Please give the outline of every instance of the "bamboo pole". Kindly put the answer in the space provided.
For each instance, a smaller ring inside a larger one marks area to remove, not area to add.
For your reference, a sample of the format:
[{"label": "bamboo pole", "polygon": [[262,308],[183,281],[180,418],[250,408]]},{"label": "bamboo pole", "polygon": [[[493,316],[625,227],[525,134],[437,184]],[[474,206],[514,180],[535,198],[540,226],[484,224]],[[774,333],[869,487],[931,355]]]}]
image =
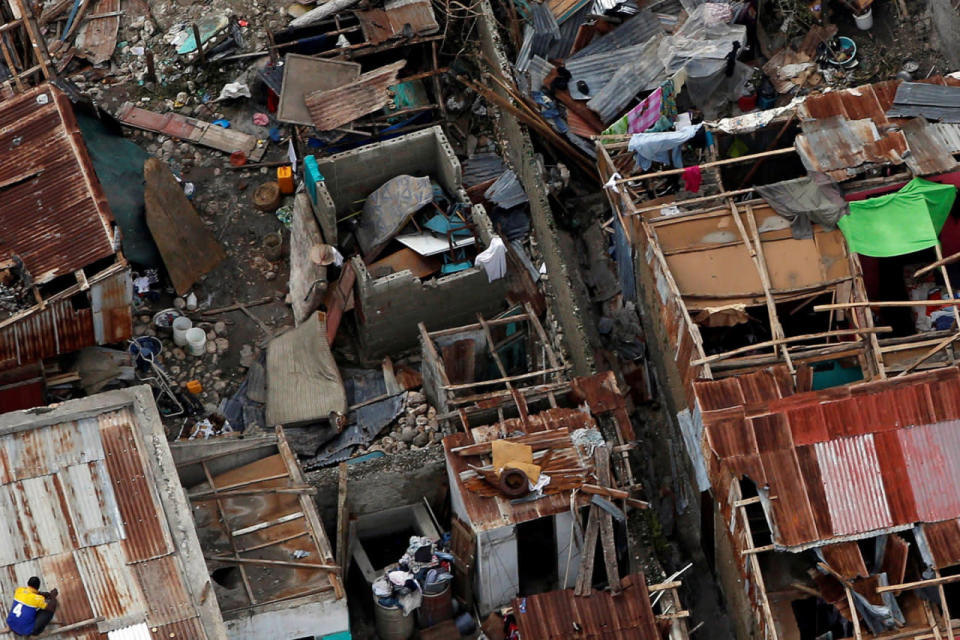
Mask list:
[{"label": "bamboo pole", "polygon": [[960,300],[950,300],[943,299],[939,300],[890,301],[858,301],[842,303],[815,305],[813,309],[817,312],[826,311],[837,309],[870,308],[906,307],[921,306],[938,306],[942,307],[954,305],[960,303]]},{"label": "bamboo pole", "polygon": [[849,608],[851,612],[851,619],[854,629],[854,633],[856,640],[862,640],[862,634],[860,624],[859,616],[856,609],[852,592],[850,585],[844,584],[844,587]]},{"label": "bamboo pole", "polygon": [[[706,169],[775,156],[782,155],[795,152],[795,147],[791,147],[745,156],[735,158],[731,158],[709,162],[699,165],[700,170]],[[641,179],[650,179],[667,176],[681,174],[690,167],[685,168],[664,170],[651,173],[647,173],[617,180],[614,184],[619,184]]]},{"label": "bamboo pole", "polygon": [[[951,281],[945,265],[941,264],[940,269],[943,280],[947,289],[948,296],[951,300],[955,298]],[[956,327],[960,330],[960,309],[955,303],[952,308]],[[935,246],[935,250],[938,260],[942,262],[943,258],[940,242],[939,244],[939,240]]]},{"label": "bamboo pole", "polygon": [[692,365],[704,364],[726,359],[734,355],[772,346],[777,346],[781,343],[790,343],[822,338],[838,337],[862,334],[888,333],[892,331],[892,327],[878,327],[868,328],[861,328],[837,330],[782,338],[781,340],[771,340],[741,347],[730,351],[705,357],[691,362]]},{"label": "bamboo pole", "polygon": [[953,334],[939,342],[901,372],[894,377],[900,377],[906,375],[938,352],[945,348],[960,337],[960,334]]},{"label": "bamboo pole", "polygon": [[876,590],[878,594],[897,591],[910,590],[932,586],[936,586],[944,584],[948,584],[960,581],[960,574],[957,575],[945,576],[929,579],[885,586],[878,586]]},{"label": "bamboo pole", "polygon": [[946,257],[939,257],[938,260],[914,272],[913,277],[917,278],[924,274],[929,272],[936,268],[950,264],[960,260],[960,252],[958,252]]}]

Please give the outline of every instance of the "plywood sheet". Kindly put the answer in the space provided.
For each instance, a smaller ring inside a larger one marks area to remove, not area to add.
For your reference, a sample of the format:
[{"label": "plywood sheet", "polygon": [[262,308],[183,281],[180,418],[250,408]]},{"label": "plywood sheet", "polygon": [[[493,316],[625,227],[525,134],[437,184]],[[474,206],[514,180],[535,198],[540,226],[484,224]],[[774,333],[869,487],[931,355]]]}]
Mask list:
[{"label": "plywood sheet", "polygon": [[209,272],[227,256],[222,247],[203,222],[166,165],[156,158],[149,158],[144,165],[144,174],[146,182],[145,197],[147,224],[160,252],[174,287],[179,295],[185,294],[199,278]]},{"label": "plywood sheet", "polygon": [[277,113],[278,121],[312,126],[313,122],[304,100],[305,96],[316,91],[325,91],[343,86],[358,79],[361,71],[361,65],[355,62],[321,59],[298,54],[287,54],[284,59],[283,85]]}]

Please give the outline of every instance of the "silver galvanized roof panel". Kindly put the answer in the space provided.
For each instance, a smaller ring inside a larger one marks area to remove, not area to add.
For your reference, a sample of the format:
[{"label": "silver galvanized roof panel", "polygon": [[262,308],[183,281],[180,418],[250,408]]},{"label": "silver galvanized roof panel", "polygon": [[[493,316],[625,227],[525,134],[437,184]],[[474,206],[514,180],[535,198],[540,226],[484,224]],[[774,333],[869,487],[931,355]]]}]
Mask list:
[{"label": "silver galvanized roof panel", "polygon": [[529,201],[528,198],[514,171],[508,169],[485,191],[484,196],[486,199],[505,209],[509,209]]},{"label": "silver galvanized roof panel", "polygon": [[917,117],[922,116],[932,120],[937,120],[952,123],[960,123],[960,87],[954,87],[923,83],[915,83],[903,82],[897,88],[894,103],[887,113],[887,117]]},{"label": "silver galvanized roof panel", "polygon": [[531,49],[532,53],[536,55],[547,55],[552,46],[560,37],[560,28],[553,14],[546,4],[541,4],[533,3],[531,10],[531,20],[534,32]]},{"label": "silver galvanized roof panel", "polygon": [[607,84],[598,90],[594,90],[592,99],[587,102],[588,107],[597,113],[606,125],[614,120],[639,92],[656,88],[667,77],[662,63],[657,54],[658,47],[662,36],[656,36],[648,42],[642,55],[632,58],[618,70]]},{"label": "silver galvanized roof panel", "polygon": [[77,543],[80,547],[105,544],[126,538],[122,519],[107,469],[102,459],[91,463],[74,465],[67,468],[60,476],[67,505],[77,538]]},{"label": "silver galvanized roof panel", "polygon": [[502,174],[506,167],[501,157],[496,153],[491,152],[489,153],[476,153],[462,162],[463,184],[469,187],[496,178]]},{"label": "silver galvanized roof panel", "polygon": [[562,58],[566,58],[570,53],[579,31],[579,27],[586,23],[593,11],[594,7],[594,3],[588,3],[560,25],[559,37],[553,44],[545,57],[549,59]]},{"label": "silver galvanized roof panel", "polygon": [[29,479],[7,486],[12,491],[18,520],[24,530],[23,534],[27,545],[29,557],[39,557],[59,554],[72,548],[70,533],[67,526],[67,519],[61,508],[59,492],[52,475]]},{"label": "silver galvanized roof panel", "polygon": [[944,147],[952,153],[956,153],[960,152],[960,125],[945,123],[931,123],[930,127],[935,135],[939,138]]},{"label": "silver galvanized roof panel", "polygon": [[[569,69],[573,60],[603,54],[611,53],[625,48],[644,43],[654,36],[665,34],[658,18],[651,12],[647,10],[641,10],[638,14],[627,20],[612,32],[594,40],[584,48],[571,56],[567,64]],[[624,57],[618,57],[619,62],[623,61]]]},{"label": "silver galvanized roof panel", "polygon": [[646,51],[646,44],[639,44],[609,53],[602,53],[581,58],[567,60],[566,67],[571,72],[570,93],[574,98],[578,98],[580,94],[575,88],[577,83],[582,80],[586,83],[592,96],[600,92],[624,64],[624,60],[635,59],[643,56]]}]

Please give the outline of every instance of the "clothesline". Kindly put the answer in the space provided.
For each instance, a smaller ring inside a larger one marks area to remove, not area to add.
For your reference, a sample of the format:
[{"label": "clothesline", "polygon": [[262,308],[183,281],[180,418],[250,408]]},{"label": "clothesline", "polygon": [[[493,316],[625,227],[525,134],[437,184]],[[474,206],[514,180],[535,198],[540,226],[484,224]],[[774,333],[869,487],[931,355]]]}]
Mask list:
[{"label": "clothesline", "polygon": [[[698,165],[701,170],[709,168],[753,160],[767,157],[795,152],[795,148],[791,146],[786,148],[755,154],[720,160],[705,163]],[[678,175],[684,172],[687,168],[672,169],[638,175],[617,180],[612,184],[620,184],[634,181],[642,179],[648,179],[672,175]]]}]

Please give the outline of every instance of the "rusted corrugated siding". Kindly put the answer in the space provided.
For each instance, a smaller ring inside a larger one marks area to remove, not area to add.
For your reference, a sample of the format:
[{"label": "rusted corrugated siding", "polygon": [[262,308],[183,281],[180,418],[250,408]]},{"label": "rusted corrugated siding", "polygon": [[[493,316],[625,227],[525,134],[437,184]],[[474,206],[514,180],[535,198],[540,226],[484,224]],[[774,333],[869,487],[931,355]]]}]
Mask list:
[{"label": "rusted corrugated siding", "polygon": [[132,315],[131,311],[132,297],[132,284],[130,272],[126,270],[93,285],[90,291],[91,305],[94,333],[97,344],[110,344],[123,342],[132,336]]},{"label": "rusted corrugated siding", "polygon": [[576,597],[572,589],[549,592],[513,600],[513,609],[522,637],[540,640],[572,640],[576,638],[592,638],[608,640],[660,640],[643,573],[623,577],[624,590],[616,596],[606,591],[593,591],[589,596]]},{"label": "rusted corrugated siding", "polygon": [[885,528],[893,525],[880,471],[872,434],[818,443],[815,448],[826,494],[827,506],[832,520],[833,530],[820,533],[826,536],[849,535]]},{"label": "rusted corrugated siding", "polygon": [[147,605],[147,623],[151,626],[160,626],[182,619],[185,611],[189,610],[191,603],[184,584],[178,558],[174,556],[167,556],[135,565],[136,574],[145,593],[151,594],[145,605]]},{"label": "rusted corrugated siding", "polygon": [[46,308],[0,330],[0,368],[6,369],[67,353],[95,344],[92,317],[90,309],[74,310],[69,300],[60,300],[49,304]]},{"label": "rusted corrugated siding", "polygon": [[106,619],[133,619],[145,615],[146,599],[157,597],[157,594],[142,591],[127,565],[127,557],[122,543],[116,542],[77,550],[74,554],[84,583],[97,616],[102,616]]},{"label": "rusted corrugated siding", "polygon": [[934,560],[936,568],[940,569],[958,564],[960,564],[960,522],[956,518],[943,522],[926,524],[922,527],[924,536]]},{"label": "rusted corrugated siding", "polygon": [[356,12],[363,33],[367,41],[371,44],[378,44],[403,35],[406,24],[410,27],[412,35],[419,36],[424,36],[436,33],[439,29],[431,4],[428,0],[415,0],[403,2],[388,2],[384,9],[374,9]]},{"label": "rusted corrugated siding", "polygon": [[328,131],[345,125],[361,117],[384,107],[390,103],[391,97],[388,90],[390,86],[397,84],[398,73],[406,64],[405,59],[361,75],[357,81],[334,89],[312,93],[305,97],[305,101],[315,126],[322,131]]},{"label": "rusted corrugated siding", "polygon": [[0,227],[3,241],[0,245],[0,263],[18,255],[38,283],[44,283],[60,275],[67,274],[113,254],[112,216],[77,127],[68,98],[59,90],[49,85],[43,85],[2,103],[0,107],[0,147],[9,161],[0,164]]},{"label": "rusted corrugated siding", "polygon": [[[716,484],[718,474],[745,475],[769,488],[775,542],[791,547],[923,522],[936,522],[960,517],[960,403],[960,369],[950,368],[906,377],[801,394],[757,404],[743,404],[719,410],[705,410],[703,416],[708,444],[721,465],[709,465]],[[711,406],[728,405],[742,390],[738,384],[698,381],[697,398]],[[755,459],[759,455],[763,470],[758,469]]]},{"label": "rusted corrugated siding", "polygon": [[124,544],[129,562],[135,562],[157,557],[172,551],[165,520],[159,517],[160,509],[154,494],[154,489],[146,479],[143,464],[132,430],[134,426],[133,417],[128,409],[99,415],[100,430],[107,467],[113,482],[119,508],[127,534]]}]

